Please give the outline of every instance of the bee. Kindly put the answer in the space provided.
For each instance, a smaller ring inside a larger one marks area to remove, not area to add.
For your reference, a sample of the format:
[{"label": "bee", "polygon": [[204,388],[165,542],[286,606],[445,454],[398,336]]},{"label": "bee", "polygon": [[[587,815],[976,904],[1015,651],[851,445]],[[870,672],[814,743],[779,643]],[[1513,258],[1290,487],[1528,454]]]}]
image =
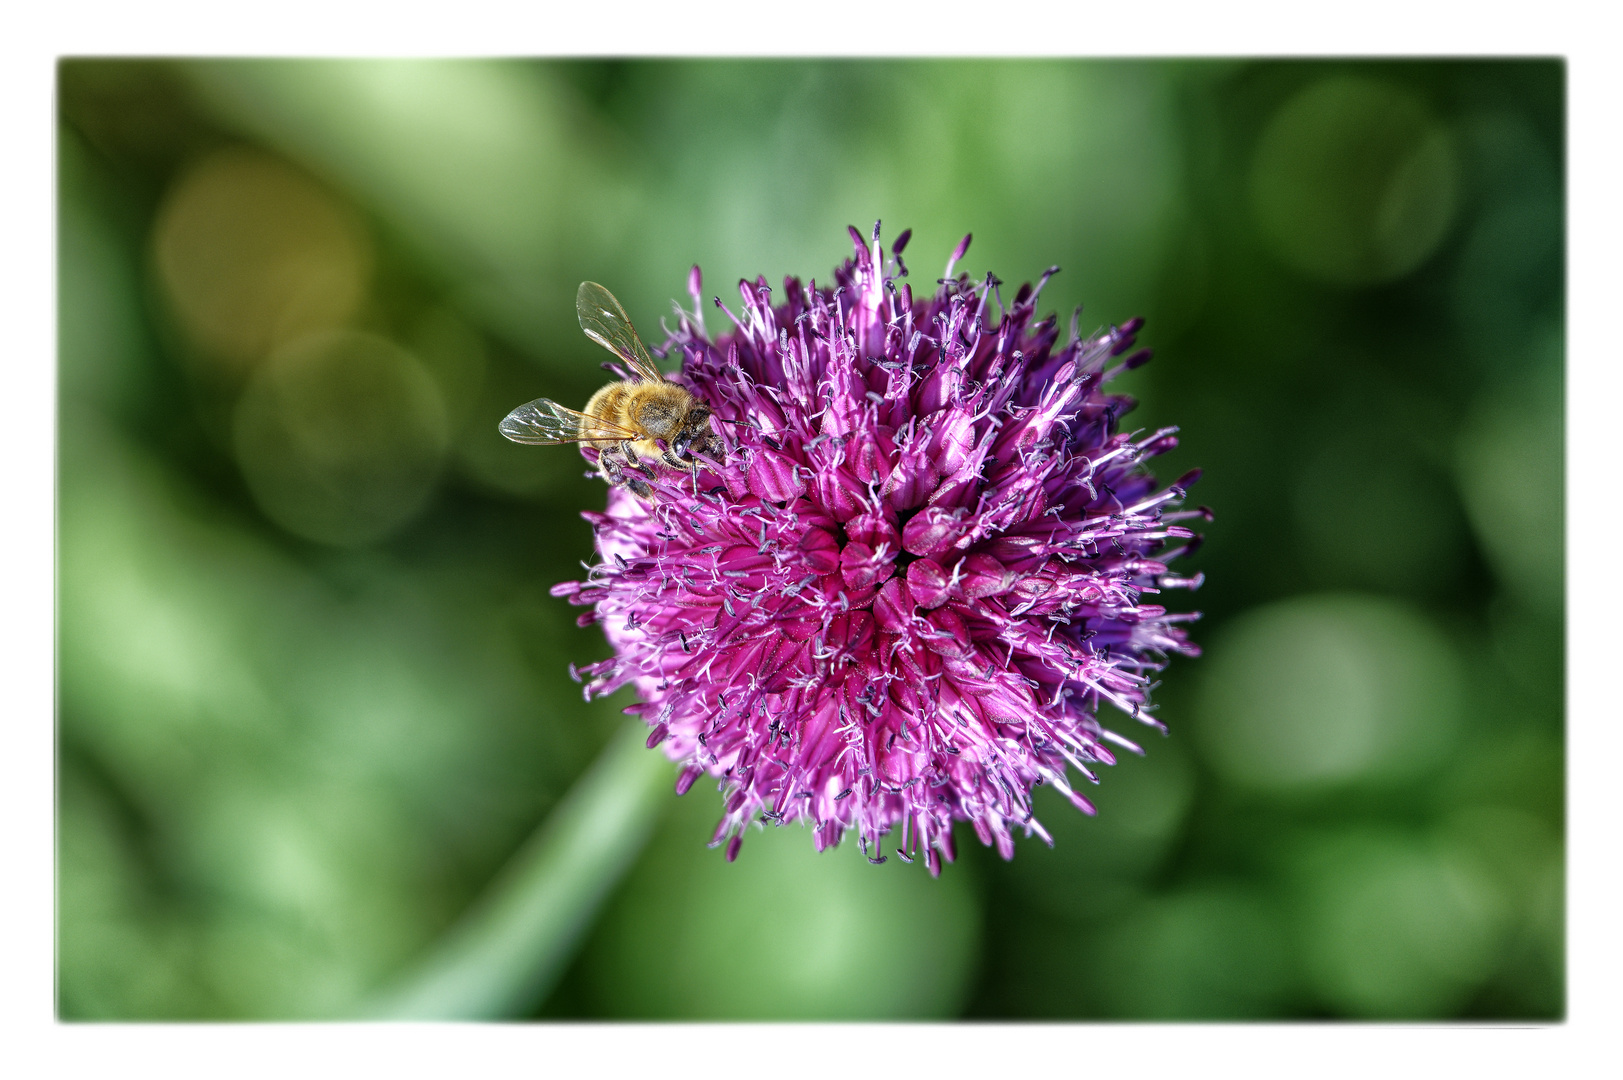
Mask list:
[{"label": "bee", "polygon": [[577,293],[577,315],[587,337],[615,354],[636,377],[607,385],[593,394],[584,411],[571,410],[543,397],[513,409],[499,424],[500,433],[513,442],[535,445],[584,443],[599,450],[598,470],[611,486],[626,486],[641,498],[650,498],[653,490],[643,477],[653,480],[655,460],[675,470],[697,472],[696,452],[720,462],[725,460],[724,444],[710,426],[712,410],[686,389],[664,378],[617,299],[602,284],[582,282]]}]

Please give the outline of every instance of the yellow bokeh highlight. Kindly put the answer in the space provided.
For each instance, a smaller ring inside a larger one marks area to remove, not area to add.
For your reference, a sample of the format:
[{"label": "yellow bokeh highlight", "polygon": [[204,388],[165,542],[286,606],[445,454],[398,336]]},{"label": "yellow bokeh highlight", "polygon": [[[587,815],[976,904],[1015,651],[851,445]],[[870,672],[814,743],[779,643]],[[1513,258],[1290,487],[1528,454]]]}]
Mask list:
[{"label": "yellow bokeh highlight", "polygon": [[277,157],[253,149],[231,148],[208,155],[183,173],[168,191],[155,223],[152,252],[162,289],[186,335],[208,358],[237,370],[249,368],[278,346],[310,332],[341,326],[355,315],[365,298],[374,258],[368,236],[351,211],[317,183]]}]

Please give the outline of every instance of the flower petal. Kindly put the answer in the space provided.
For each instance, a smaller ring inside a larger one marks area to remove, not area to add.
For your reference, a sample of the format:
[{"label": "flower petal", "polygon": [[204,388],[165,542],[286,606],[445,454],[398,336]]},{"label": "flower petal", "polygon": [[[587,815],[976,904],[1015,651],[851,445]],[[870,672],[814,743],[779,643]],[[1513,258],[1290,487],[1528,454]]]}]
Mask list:
[{"label": "flower petal", "polygon": [[806,488],[794,461],[785,455],[764,449],[754,452],[748,475],[749,490],[759,498],[771,502],[786,502],[803,494]]},{"label": "flower petal", "polygon": [[879,629],[889,633],[899,633],[906,629],[910,623],[915,605],[906,581],[901,578],[891,578],[880,590],[873,607],[874,619]]},{"label": "flower petal", "polygon": [[929,558],[918,558],[907,567],[906,580],[914,600],[920,606],[927,609],[933,609],[946,602],[949,597],[950,582],[948,574],[939,563]]}]

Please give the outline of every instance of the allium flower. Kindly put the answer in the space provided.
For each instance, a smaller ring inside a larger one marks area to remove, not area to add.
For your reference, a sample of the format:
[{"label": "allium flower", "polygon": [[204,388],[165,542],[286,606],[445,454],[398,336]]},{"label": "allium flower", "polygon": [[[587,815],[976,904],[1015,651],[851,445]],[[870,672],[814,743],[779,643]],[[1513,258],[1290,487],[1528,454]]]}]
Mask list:
[{"label": "allium flower", "polygon": [[[855,829],[870,860],[882,862],[881,837],[899,828],[892,850],[909,862],[922,851],[932,875],[953,858],[952,822],[969,821],[982,843],[1011,858],[1014,828],[1052,842],[1031,811],[1031,789],[1046,781],[1090,815],[1094,807],[1069,785],[1066,766],[1095,783],[1094,765],[1114,762],[1106,742],[1139,751],[1098,719],[1103,703],[1157,729],[1147,698],[1168,653],[1197,654],[1180,624],[1199,615],[1172,615],[1145,595],[1201,582],[1168,573],[1165,562],[1199,541],[1180,521],[1207,511],[1170,512],[1198,472],[1162,489],[1140,463],[1177,445],[1173,427],[1141,435],[1116,430],[1132,399],[1102,392],[1110,378],[1149,359],[1149,350],[1130,352],[1140,319],[1094,336],[1059,347],[1056,319],[1034,320],[1037,297],[1054,269],[1003,306],[998,280],[951,275],[970,238],[959,243],[933,296],[914,296],[901,257],[906,231],[886,261],[875,226],[871,246],[852,228],[855,256],[835,271],[833,289],[786,278],[782,303],[774,308],[765,279],[739,283],[743,306],[730,332],[710,341],[703,326],[698,267],[689,275],[694,312],[681,311],[664,347],[682,356],[681,381],[711,407],[728,447],[727,461],[689,475],[661,469],[649,501],[613,488],[605,514],[589,513],[601,558],[585,580],[555,587],[603,626],[615,656],[585,668],[588,697],[633,684],[654,745],[685,766],[676,784],[682,794],[705,772],[719,778],[726,803],[712,843],[734,859],[749,822],[811,821],[819,851]],[[1193,542],[1163,553],[1170,538]]]}]

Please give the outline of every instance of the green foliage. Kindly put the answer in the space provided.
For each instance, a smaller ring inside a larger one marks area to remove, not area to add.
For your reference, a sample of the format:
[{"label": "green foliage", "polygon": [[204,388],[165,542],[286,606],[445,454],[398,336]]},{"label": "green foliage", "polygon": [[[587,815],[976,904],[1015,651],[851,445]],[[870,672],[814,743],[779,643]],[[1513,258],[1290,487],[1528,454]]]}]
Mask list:
[{"label": "green foliage", "polygon": [[784,828],[749,835],[737,862],[729,865],[705,845],[722,809],[716,793],[699,789],[684,797],[604,921],[579,968],[585,995],[594,1013],[622,1018],[883,1020],[951,1017],[962,1008],[974,972],[981,918],[975,886],[962,871],[936,881],[892,856],[886,865],[872,867],[852,843],[817,854],[802,829]]}]

